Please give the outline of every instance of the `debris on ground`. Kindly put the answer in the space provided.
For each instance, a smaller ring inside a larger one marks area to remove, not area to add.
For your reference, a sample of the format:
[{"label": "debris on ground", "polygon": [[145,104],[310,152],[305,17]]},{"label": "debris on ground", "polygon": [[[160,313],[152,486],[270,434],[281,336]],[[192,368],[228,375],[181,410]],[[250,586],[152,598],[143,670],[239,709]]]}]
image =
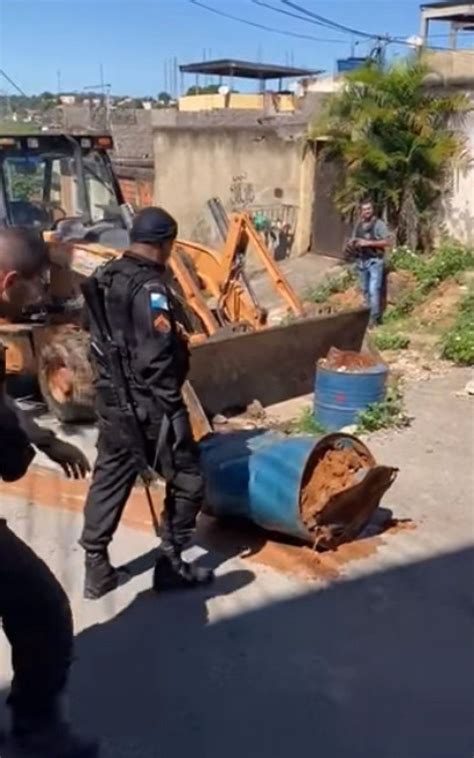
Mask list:
[{"label": "debris on ground", "polygon": [[276,538],[271,538],[265,533],[250,523],[238,522],[232,523],[232,527],[209,516],[201,516],[199,523],[199,541],[205,549],[226,555],[237,555],[243,560],[262,565],[286,574],[312,580],[332,581],[344,573],[345,567],[355,561],[364,559],[376,553],[385,543],[385,539],[396,535],[402,531],[410,531],[416,529],[416,524],[410,519],[397,520],[393,518],[390,511],[381,509],[357,540],[341,545],[331,552],[317,553],[311,547],[283,542]]},{"label": "debris on ground", "polygon": [[467,397],[474,396],[474,379],[472,379],[468,381],[463,390],[453,393],[458,397]]},{"label": "debris on ground", "polygon": [[224,425],[228,423],[228,418],[222,414],[216,414],[212,419],[212,423],[213,427]]},{"label": "debris on ground", "polygon": [[428,380],[436,376],[444,376],[452,365],[449,362],[438,358],[426,356],[414,349],[408,349],[401,352],[395,351],[387,351],[384,355],[385,361],[389,364],[392,377],[403,380]]},{"label": "debris on ground", "polygon": [[256,398],[253,402],[248,405],[246,409],[245,414],[249,419],[256,421],[262,421],[266,419],[266,412],[262,404]]},{"label": "debris on ground", "polygon": [[333,347],[329,351],[325,358],[319,360],[318,365],[328,369],[340,372],[354,373],[364,371],[368,369],[376,367],[380,362],[373,354],[353,351],[343,351]]}]

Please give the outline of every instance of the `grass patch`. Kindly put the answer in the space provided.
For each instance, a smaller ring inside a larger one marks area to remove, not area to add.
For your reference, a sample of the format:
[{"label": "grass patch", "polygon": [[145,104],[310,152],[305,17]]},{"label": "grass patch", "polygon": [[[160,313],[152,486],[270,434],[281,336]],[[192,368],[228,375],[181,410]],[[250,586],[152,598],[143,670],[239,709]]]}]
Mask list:
[{"label": "grass patch", "polygon": [[383,329],[379,329],[374,333],[372,338],[375,346],[378,350],[403,350],[408,348],[410,344],[410,338],[402,334],[388,331]]},{"label": "grass patch", "polygon": [[458,365],[467,366],[474,365],[474,288],[471,288],[467,295],[462,299],[456,320],[453,326],[444,336],[442,343],[442,357],[452,361]]},{"label": "grass patch", "polygon": [[318,422],[314,416],[312,408],[307,407],[302,410],[300,414],[291,424],[288,430],[290,434],[298,435],[296,434],[319,435],[326,434],[327,431],[323,425]]},{"label": "grass patch", "polygon": [[399,385],[393,385],[388,388],[385,399],[379,402],[371,404],[364,410],[359,413],[357,419],[357,433],[360,434],[378,431],[378,430],[394,428],[402,428],[408,426],[411,421],[405,412],[402,392]]},{"label": "grass patch", "polygon": [[343,270],[329,276],[316,287],[308,289],[304,294],[304,300],[319,304],[324,303],[329,299],[331,295],[344,292],[356,282],[356,273],[350,268],[344,268]]}]

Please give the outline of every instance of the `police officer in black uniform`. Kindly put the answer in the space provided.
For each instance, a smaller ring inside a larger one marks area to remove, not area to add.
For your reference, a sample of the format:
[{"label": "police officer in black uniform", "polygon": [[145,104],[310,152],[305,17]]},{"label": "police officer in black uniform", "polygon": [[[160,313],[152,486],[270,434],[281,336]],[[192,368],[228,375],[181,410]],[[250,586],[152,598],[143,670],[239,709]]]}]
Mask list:
[{"label": "police officer in black uniform", "polygon": [[[189,350],[181,328],[178,302],[169,286],[166,266],[178,231],[176,221],[162,208],[147,208],[136,215],[130,234],[131,244],[123,256],[104,265],[95,273],[102,292],[105,312],[109,328],[119,346],[135,410],[145,437],[148,464],[166,479],[165,517],[162,527],[162,541],[155,566],[153,587],[157,590],[176,587],[186,587],[209,582],[213,577],[212,571],[184,562],[181,553],[191,540],[203,495],[203,485],[198,456],[181,390],[189,369]],[[120,572],[110,565],[108,548],[138,473],[136,460],[131,454],[131,442],[123,432],[116,394],[107,362],[99,360],[95,351],[91,356],[96,368],[97,411],[99,419],[98,453],[91,486],[85,506],[85,521],[80,543],[86,552],[85,598],[96,599],[115,588],[120,582]],[[100,337],[90,317],[91,340],[100,347]]]},{"label": "police officer in black uniform", "polygon": [[[73,655],[73,626],[70,606],[64,590],[43,561],[9,529],[4,519],[0,519],[0,620],[12,650],[12,663],[14,676],[8,701],[12,716],[12,733],[4,740],[0,737],[0,755],[4,758],[97,758],[98,744],[74,736],[64,719],[62,700]],[[20,423],[13,402],[5,395],[5,350],[0,345],[0,479],[13,482],[25,474],[35,454],[30,441],[36,443],[71,475],[84,476],[88,466],[87,460],[80,451],[24,419],[25,430]],[[48,260],[47,248],[39,235],[22,230],[0,229],[0,316],[14,317],[37,289],[38,279]]]}]

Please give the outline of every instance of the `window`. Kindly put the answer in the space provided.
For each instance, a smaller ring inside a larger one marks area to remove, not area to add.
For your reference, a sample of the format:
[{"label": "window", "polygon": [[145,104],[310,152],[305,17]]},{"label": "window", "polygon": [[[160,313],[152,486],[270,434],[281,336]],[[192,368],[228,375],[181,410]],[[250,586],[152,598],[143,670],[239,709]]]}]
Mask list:
[{"label": "window", "polygon": [[115,221],[121,219],[120,210],[115,191],[110,170],[100,153],[93,151],[84,156],[84,172],[92,223],[96,223],[103,220],[108,221]]},{"label": "window", "polygon": [[82,156],[84,176],[84,186],[81,191],[76,157],[72,151],[66,149],[53,152],[23,153],[16,152],[0,155],[2,162],[0,169],[3,173],[7,207],[12,225],[49,229],[62,219],[75,217],[91,223],[103,221],[115,222],[121,219],[120,208],[115,192],[112,173],[102,154],[97,151],[90,151]]}]

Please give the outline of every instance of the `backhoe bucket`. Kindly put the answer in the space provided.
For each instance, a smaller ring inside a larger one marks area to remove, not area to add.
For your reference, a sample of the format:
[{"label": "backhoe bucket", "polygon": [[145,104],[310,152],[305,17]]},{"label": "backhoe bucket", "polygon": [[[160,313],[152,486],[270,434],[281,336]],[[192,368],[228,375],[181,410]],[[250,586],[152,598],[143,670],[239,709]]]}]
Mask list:
[{"label": "backhoe bucket", "polygon": [[395,479],[397,470],[391,467],[377,465],[368,448],[359,440],[349,435],[337,433],[318,438],[310,437],[286,437],[281,433],[258,430],[211,435],[200,442],[201,462],[205,475],[206,487],[205,512],[220,518],[246,518],[263,529],[303,541],[320,551],[336,548],[340,544],[355,539],[369,523],[383,496]]},{"label": "backhoe bucket", "polygon": [[284,326],[272,327],[256,332],[228,336],[223,339],[216,335],[193,348],[190,380],[206,412],[211,415],[228,410],[245,409],[255,398],[265,406],[313,391],[316,366],[316,362],[327,354],[331,347],[357,351],[361,349],[370,314],[366,308],[342,313],[298,320]]}]

